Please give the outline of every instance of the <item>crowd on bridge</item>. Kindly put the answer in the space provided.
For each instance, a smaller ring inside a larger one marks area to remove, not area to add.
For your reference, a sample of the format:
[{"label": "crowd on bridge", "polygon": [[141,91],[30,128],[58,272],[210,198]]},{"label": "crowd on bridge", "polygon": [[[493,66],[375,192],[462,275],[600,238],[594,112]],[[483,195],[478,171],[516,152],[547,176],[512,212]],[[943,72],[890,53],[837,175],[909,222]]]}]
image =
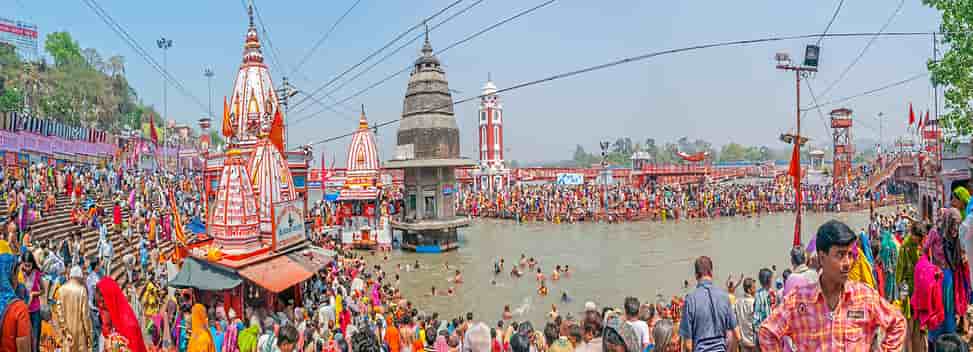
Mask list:
[{"label": "crowd on bridge", "polygon": [[[483,190],[465,189],[458,204],[459,210],[473,217],[484,217],[512,219],[522,222],[543,221],[557,223],[570,223],[586,221],[610,221],[653,220],[657,221],[734,216],[756,216],[795,209],[795,191],[788,181],[781,178],[774,180],[762,180],[751,183],[739,183],[729,182],[677,185],[643,185],[616,184],[607,186],[590,183],[579,185],[559,185],[555,184],[535,185],[522,184],[496,190]],[[864,178],[857,178],[838,188],[828,185],[805,184],[802,188],[802,203],[805,210],[818,211],[838,211],[868,208],[872,199],[883,205],[892,200],[889,187],[882,187],[872,192],[862,192],[860,188]]]}]

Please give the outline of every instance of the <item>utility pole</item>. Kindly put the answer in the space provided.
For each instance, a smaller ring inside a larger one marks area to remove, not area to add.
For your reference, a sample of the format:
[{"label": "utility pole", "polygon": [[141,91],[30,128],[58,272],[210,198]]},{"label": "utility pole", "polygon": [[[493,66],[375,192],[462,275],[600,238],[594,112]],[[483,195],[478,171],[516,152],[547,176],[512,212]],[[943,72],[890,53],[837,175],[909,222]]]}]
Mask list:
[{"label": "utility pole", "polygon": [[[804,64],[798,65],[792,64],[789,54],[785,53],[776,53],[776,59],[777,63],[776,68],[780,70],[789,71],[794,71],[796,80],[796,136],[792,140],[796,151],[798,151],[797,160],[792,160],[792,163],[797,163],[797,167],[800,168],[800,157],[799,153],[800,147],[806,139],[801,136],[801,117],[800,94],[800,87],[801,79],[810,76],[811,73],[817,72],[817,65],[819,49],[816,45],[807,45]],[[800,181],[795,181],[795,221],[793,245],[798,247],[801,243],[801,215],[802,211]],[[800,177],[800,171],[797,176]]]},{"label": "utility pole", "polygon": [[880,129],[880,136],[878,146],[878,150],[879,156],[880,156],[883,150],[884,135],[883,128],[884,125],[883,112],[879,112],[877,115],[876,119],[878,120]]},{"label": "utility pole", "polygon": [[204,68],[204,75],[207,79],[208,83],[208,93],[209,91],[208,108],[209,118],[213,119],[212,102],[212,88],[211,84],[214,73],[211,68]]},{"label": "utility pole", "polygon": [[287,127],[286,115],[289,110],[289,99],[295,95],[299,93],[289,82],[287,77],[285,75],[282,79],[283,82],[281,88],[274,90],[280,98],[280,103],[283,107],[284,111],[284,120],[285,138],[284,137],[285,152],[288,148],[287,142],[289,139],[289,131]]}]

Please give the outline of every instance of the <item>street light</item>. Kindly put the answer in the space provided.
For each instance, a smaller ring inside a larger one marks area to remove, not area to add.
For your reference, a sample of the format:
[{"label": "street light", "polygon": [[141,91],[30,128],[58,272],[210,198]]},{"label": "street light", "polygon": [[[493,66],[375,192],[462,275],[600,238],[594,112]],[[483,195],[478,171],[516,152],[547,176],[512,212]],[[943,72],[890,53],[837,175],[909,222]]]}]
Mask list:
[{"label": "street light", "polygon": [[211,118],[213,117],[212,106],[212,88],[211,86],[212,78],[214,75],[213,69],[209,68],[205,68],[204,71],[204,76],[207,77],[208,83],[209,98],[208,102],[209,106],[209,117]]},{"label": "street light", "polygon": [[[817,68],[820,49],[817,45],[807,45],[805,52],[805,59],[802,65],[793,65],[789,53],[784,52],[776,53],[775,58],[777,63],[776,68],[780,70],[791,71],[795,71],[796,83],[796,135],[791,140],[795,144],[795,148],[799,148],[804,139],[801,135],[801,117],[800,94],[800,82],[802,77],[806,78],[812,73],[817,72]],[[798,246],[801,242],[801,210],[800,197],[795,195],[795,211],[796,215],[793,245]],[[800,182],[795,182],[796,194],[800,195]],[[791,162],[797,162],[799,168],[799,154],[797,154],[797,160]]]},{"label": "street light", "polygon": [[883,131],[883,127],[884,123],[883,114],[882,112],[879,112],[876,117],[877,121],[878,120],[880,132],[880,136],[878,146],[878,153],[881,154],[883,147],[884,136]]},{"label": "street light", "polygon": [[168,118],[167,105],[167,79],[166,75],[168,74],[167,67],[167,53],[168,49],[172,47],[173,43],[172,39],[166,39],[165,37],[161,37],[161,38],[157,40],[157,46],[163,51],[164,69],[163,77],[164,85],[164,119]]}]

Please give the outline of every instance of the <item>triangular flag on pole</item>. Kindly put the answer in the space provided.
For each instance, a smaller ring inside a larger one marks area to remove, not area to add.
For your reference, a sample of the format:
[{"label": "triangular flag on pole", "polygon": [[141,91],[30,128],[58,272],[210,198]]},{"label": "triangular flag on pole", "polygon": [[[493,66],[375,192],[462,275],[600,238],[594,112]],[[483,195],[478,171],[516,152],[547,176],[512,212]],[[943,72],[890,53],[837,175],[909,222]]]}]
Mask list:
[{"label": "triangular flag on pole", "polygon": [[271,126],[270,136],[269,137],[272,143],[276,146],[280,153],[285,153],[284,137],[284,133],[283,118],[280,110],[278,108],[274,115],[274,119]]},{"label": "triangular flag on pole", "polygon": [[153,143],[157,145],[158,143],[158,134],[155,125],[154,121],[154,117],[150,114],[149,116],[150,122],[150,138]]},{"label": "triangular flag on pole", "polygon": [[788,174],[792,177],[793,187],[795,192],[797,217],[795,225],[794,234],[793,245],[797,246],[801,244],[800,233],[800,204],[802,204],[801,185],[801,180],[800,151],[800,138],[799,136],[795,138]]},{"label": "triangular flag on pole", "polygon": [[227,98],[228,97],[224,96],[223,110],[222,131],[223,136],[229,138],[232,134],[232,126],[230,116],[230,110],[229,106],[227,102]]},{"label": "triangular flag on pole", "polygon": [[[923,119],[921,114],[920,117],[917,127],[917,130],[921,133],[922,130],[925,125],[926,119]],[[926,115],[928,116],[928,109]]]},{"label": "triangular flag on pole", "polygon": [[913,109],[912,104],[910,101],[909,108],[909,121],[908,121],[910,126],[914,124],[915,122],[915,115]]}]

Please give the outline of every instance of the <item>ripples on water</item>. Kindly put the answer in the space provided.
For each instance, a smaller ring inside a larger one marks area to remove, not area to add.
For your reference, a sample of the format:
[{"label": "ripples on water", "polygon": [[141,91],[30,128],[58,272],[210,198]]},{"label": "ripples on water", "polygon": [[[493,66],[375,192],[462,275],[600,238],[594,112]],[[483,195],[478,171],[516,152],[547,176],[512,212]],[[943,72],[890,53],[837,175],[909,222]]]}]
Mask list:
[{"label": "ripples on water", "polygon": [[[418,259],[421,269],[400,272],[402,292],[426,312],[439,312],[443,319],[473,312],[476,320],[495,321],[500,319],[504,304],[523,311],[526,318],[537,324],[541,323],[553,304],[562,312],[579,313],[586,301],[593,301],[600,306],[620,307],[625,296],[637,296],[642,302],[653,301],[658,293],[666,297],[685,294],[682,281],[687,280],[694,286],[692,260],[701,255],[710,256],[714,261],[716,283],[722,286],[730,273],[736,278],[742,272],[753,278],[760,268],[776,264],[780,271],[788,267],[788,253],[792,239],[794,215],[789,212],[755,218],[721,218],[717,219],[613,224],[580,223],[559,225],[543,223],[520,224],[496,220],[476,220],[470,228],[461,229],[461,249],[440,255],[393,252],[386,263],[377,258],[370,260],[394,275],[396,264],[414,264]],[[844,221],[857,231],[866,224],[867,212],[837,214],[804,214],[803,238],[806,243],[819,225],[832,218]],[[510,277],[511,266],[518,262],[521,254],[536,258],[548,280],[549,296],[537,296],[536,268],[518,279]],[[456,295],[430,297],[431,286],[444,295],[457,268],[462,271],[465,283],[456,286]],[[557,264],[570,266],[571,277],[552,282],[548,278]],[[493,276],[493,261],[499,257],[505,258],[506,267],[500,275]],[[573,300],[563,304],[559,298],[565,290]],[[498,283],[495,287],[490,282],[494,277]]]}]

